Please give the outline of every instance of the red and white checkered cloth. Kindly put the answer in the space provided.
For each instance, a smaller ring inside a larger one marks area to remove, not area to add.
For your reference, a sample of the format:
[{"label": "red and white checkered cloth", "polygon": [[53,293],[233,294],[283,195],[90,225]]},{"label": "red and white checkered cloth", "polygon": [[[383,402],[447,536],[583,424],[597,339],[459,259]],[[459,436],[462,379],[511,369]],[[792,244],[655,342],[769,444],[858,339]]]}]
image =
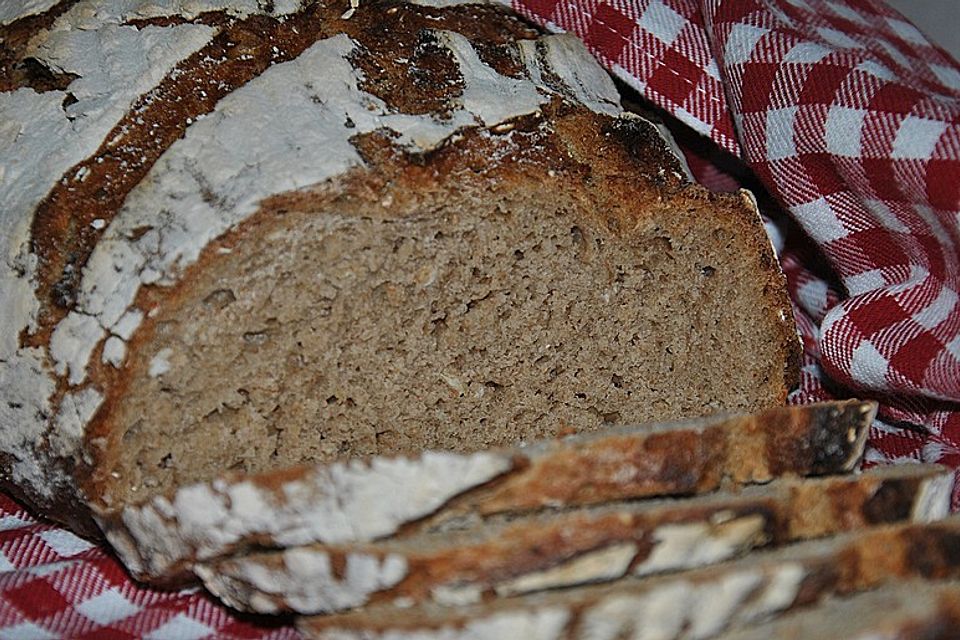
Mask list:
[{"label": "red and white checkered cloth", "polygon": [[199,640],[203,638],[230,640],[296,640],[300,635],[290,625],[241,619],[197,589],[175,592],[167,592],[143,588],[134,584],[116,559],[106,551],[56,526],[40,523],[9,498],[0,494],[0,640],[51,640],[58,638],[93,640]]},{"label": "red and white checkered cloth", "polygon": [[[872,0],[513,0],[513,7],[538,24],[578,34],[606,67],[658,106],[712,143],[695,142],[687,151],[691,167],[702,181],[718,190],[759,183],[772,197],[765,211],[786,272],[805,349],[802,386],[791,398],[794,403],[854,395],[881,401],[881,415],[871,432],[868,463],[924,461],[960,465],[960,66],[897,13]],[[296,638],[290,627],[265,627],[233,616],[198,592],[162,593],[135,587],[107,553],[58,528],[36,523],[13,502],[0,496],[0,638]],[[741,157],[753,172],[752,178],[735,159]]]}]

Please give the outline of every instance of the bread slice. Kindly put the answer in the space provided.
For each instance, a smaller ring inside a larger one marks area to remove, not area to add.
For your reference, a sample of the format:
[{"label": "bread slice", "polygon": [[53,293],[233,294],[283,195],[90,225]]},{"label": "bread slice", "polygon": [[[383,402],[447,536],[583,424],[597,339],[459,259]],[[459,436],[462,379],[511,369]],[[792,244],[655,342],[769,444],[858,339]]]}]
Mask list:
[{"label": "bread slice", "polygon": [[[419,455],[428,448],[464,453],[576,432],[727,411],[756,411],[782,403],[797,378],[799,349],[783,278],[749,194],[716,195],[688,182],[654,126],[620,112],[615,86],[572,36],[544,36],[501,7],[365,3],[346,21],[338,3],[246,3],[232,11],[186,15],[182,4],[107,1],[66,6],[16,54],[56,71],[57,90],[0,93],[4,130],[21,132],[0,144],[0,165],[11,168],[0,181],[0,230],[6,258],[0,266],[0,427],[4,483],[48,513],[82,527],[89,507],[104,514],[232,471],[256,475],[307,463],[340,470],[381,468],[373,456]],[[449,495],[506,471],[510,463],[479,455],[490,470],[436,492]],[[211,507],[199,488],[176,494],[199,497],[194,508],[177,504],[171,519]],[[404,514],[430,512],[413,493]],[[148,545],[179,547],[178,534]],[[222,533],[232,544],[247,529]]]},{"label": "bread slice", "polygon": [[956,640],[960,626],[960,582],[930,583],[919,581],[906,581],[900,584],[842,599],[833,599],[813,609],[792,614],[774,622],[724,634],[721,640],[768,640],[774,638],[786,640]]},{"label": "bread slice", "polygon": [[236,609],[264,613],[287,611],[312,614],[398,601],[413,604],[433,600],[444,604],[473,603],[488,595],[507,596],[621,578],[689,569],[727,560],[748,551],[882,523],[903,520],[927,521],[947,516],[954,475],[940,466],[910,466],[878,468],[862,475],[833,476],[820,479],[786,479],[732,493],[723,492],[692,499],[618,504],[522,517],[500,517],[446,526],[377,543],[312,546],[235,556],[193,568],[213,594]]},{"label": "bread slice", "polygon": [[721,416],[678,423],[615,428],[538,442],[529,446],[472,453],[428,452],[416,457],[383,457],[307,467],[260,475],[231,474],[209,482],[196,484],[98,516],[99,523],[128,567],[137,575],[157,579],[182,577],[192,562],[212,559],[251,545],[286,547],[317,542],[332,544],[369,541],[436,521],[472,514],[520,513],[555,507],[569,507],[630,498],[703,493],[715,490],[725,481],[735,485],[766,482],[783,475],[817,475],[850,471],[859,461],[876,403],[846,401],[775,409],[751,416]]},{"label": "bread slice", "polygon": [[851,594],[907,578],[954,579],[960,578],[960,519],[955,517],[931,524],[903,524],[865,529],[821,540],[812,541],[711,567],[658,578],[625,578],[613,583],[489,600],[481,604],[453,607],[428,602],[413,607],[391,606],[368,607],[349,613],[301,618],[297,626],[306,637],[327,640],[436,639],[496,638],[588,639],[643,638],[711,638],[732,626],[770,618],[801,607],[808,607],[831,596]]}]

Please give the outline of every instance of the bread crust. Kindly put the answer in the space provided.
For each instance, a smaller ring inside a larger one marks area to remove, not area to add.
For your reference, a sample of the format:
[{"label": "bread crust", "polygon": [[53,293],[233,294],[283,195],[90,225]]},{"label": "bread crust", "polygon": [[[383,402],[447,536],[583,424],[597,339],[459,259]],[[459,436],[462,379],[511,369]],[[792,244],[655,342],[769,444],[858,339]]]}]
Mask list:
[{"label": "bread crust", "polygon": [[[526,447],[469,454],[429,452],[418,458],[377,458],[256,475],[229,474],[215,480],[178,489],[172,494],[96,514],[99,524],[128,567],[141,578],[181,580],[192,562],[209,560],[254,545],[285,547],[321,542],[334,544],[388,537],[412,526],[426,527],[432,520],[470,514],[519,513],[560,506],[571,507],[631,498],[704,493],[717,489],[724,480],[738,485],[767,482],[778,476],[801,476],[848,472],[858,463],[876,404],[851,401],[771,409],[756,416],[715,417],[671,425],[626,427],[537,443]],[[766,446],[771,439],[795,455],[784,459],[780,449]],[[745,448],[761,453],[746,460],[739,452]],[[420,497],[419,501],[394,499],[395,495]]]},{"label": "bread crust", "polygon": [[[529,167],[586,183],[603,180],[583,197],[606,199],[610,229],[628,229],[643,222],[625,202],[714,209],[730,228],[756,246],[758,270],[776,320],[783,371],[771,384],[770,404],[782,402],[798,378],[799,351],[782,274],[749,199],[711,194],[682,180],[681,168],[651,125],[619,114],[614,85],[571,36],[544,36],[504,9],[490,6],[423,7],[396,2],[382,2],[345,21],[335,4],[276,2],[266,11],[239,0],[209,3],[210,11],[198,13],[187,5],[75,0],[0,28],[11,60],[34,59],[52,74],[47,80],[7,73],[16,65],[5,60],[0,110],[23,128],[33,148],[3,147],[1,153],[36,157],[25,182],[0,182],[0,195],[13,203],[0,214],[8,264],[0,280],[0,306],[11,314],[0,332],[0,374],[8,401],[0,404],[2,485],[29,504],[88,535],[99,535],[88,505],[106,514],[112,507],[113,463],[123,442],[112,417],[128,388],[131,358],[149,342],[156,317],[190,286],[192,274],[215,261],[219,249],[285,207],[315,206],[331,199],[382,200],[384,195],[397,196],[384,215],[403,215],[414,199],[443,184],[437,174],[469,175],[474,181],[530,180]],[[353,83],[333,95],[354,115],[324,134],[348,151],[349,159],[289,155],[292,171],[320,167],[319,172],[288,175],[274,167],[230,218],[193,233],[176,234],[197,216],[195,210],[172,211],[178,198],[211,207],[237,182],[211,183],[207,174],[174,171],[194,151],[215,146],[225,114],[243,112],[265,94],[270,80],[314,62],[337,62]],[[93,56],[100,49],[117,52],[118,67],[98,63]],[[196,179],[196,193],[170,190]],[[402,59],[417,63],[421,74],[410,76]],[[150,52],[141,68],[131,62],[141,50]],[[482,79],[490,99],[475,90]],[[512,142],[526,135],[527,146]]]},{"label": "bread crust", "polygon": [[[811,479],[785,479],[743,494],[710,495],[700,500],[669,501],[646,509],[625,503],[611,508],[569,511],[515,520],[503,525],[484,520],[466,529],[442,529],[436,532],[364,544],[296,547],[280,551],[237,555],[193,568],[210,591],[234,608],[261,613],[291,611],[301,614],[329,613],[341,607],[388,605],[398,600],[412,605],[423,602],[464,603],[639,575],[685,570],[728,560],[745,552],[901,520],[924,522],[947,515],[952,479],[948,470],[935,466],[876,470],[857,476],[850,475]],[[397,567],[389,582],[368,581],[354,566],[384,566],[389,562]]]},{"label": "bread crust", "polygon": [[[671,576],[642,580],[627,578],[608,585],[581,587],[565,591],[499,599],[487,603],[458,607],[368,608],[360,612],[300,618],[297,626],[307,638],[463,638],[501,634],[506,637],[518,637],[533,619],[554,621],[547,637],[564,639],[615,637],[656,628],[658,638],[713,637],[727,629],[808,607],[831,597],[858,593],[906,579],[956,580],[960,572],[954,550],[960,541],[960,523],[954,518],[931,524],[904,524],[859,530],[823,541],[815,541],[768,554],[755,554],[745,559]],[[688,606],[675,606],[679,600]]]}]

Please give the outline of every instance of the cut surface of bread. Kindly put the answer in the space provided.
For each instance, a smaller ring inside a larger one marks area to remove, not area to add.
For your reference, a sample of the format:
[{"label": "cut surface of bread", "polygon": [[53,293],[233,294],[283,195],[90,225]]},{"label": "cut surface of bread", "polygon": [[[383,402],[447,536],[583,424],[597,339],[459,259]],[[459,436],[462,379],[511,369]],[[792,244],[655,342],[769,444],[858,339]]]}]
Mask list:
[{"label": "cut surface of bread", "polygon": [[[207,260],[143,326],[144,346],[128,360],[124,399],[104,420],[117,441],[108,494],[120,503],[208,478],[230,468],[253,473],[299,464],[434,450],[473,451],[577,431],[727,410],[755,411],[782,399],[786,387],[784,356],[792,335],[765,299],[777,276],[743,277],[764,270],[747,201],[714,199],[672,188],[622,193],[623,205],[611,205],[613,174],[630,171],[602,150],[622,124],[597,122],[592,113],[574,111],[551,121],[549,135],[534,121],[503,135],[452,143],[411,170],[405,157],[378,171],[390,178],[366,176],[340,184],[337,195],[303,193],[289,203],[278,203],[219,243],[227,252]],[[479,178],[471,166],[479,153],[517,157],[483,168]],[[556,163],[564,145],[576,148],[576,160]],[[654,138],[639,128],[637,141]]]},{"label": "cut surface of bread", "polygon": [[[286,611],[309,614],[398,601],[410,604],[432,600],[445,604],[468,604],[493,595],[501,597],[621,578],[677,571],[717,563],[760,547],[771,547],[873,525],[903,520],[930,521],[948,515],[953,475],[943,467],[911,465],[876,469],[862,474],[810,479],[782,479],[768,484],[691,499],[627,503],[518,517],[473,518],[410,535],[403,535],[377,543],[312,546],[234,556],[194,568],[211,592],[236,609],[266,613]],[[379,575],[379,579],[370,580],[367,570]]]},{"label": "cut surface of bread", "polygon": [[931,524],[903,524],[865,529],[768,552],[760,552],[739,560],[679,574],[645,579],[630,577],[606,584],[494,599],[478,604],[455,607],[426,602],[412,607],[396,606],[369,607],[349,613],[301,618],[299,628],[309,639],[451,639],[511,637],[533,637],[554,640],[636,638],[712,638],[733,626],[744,625],[812,605],[832,596],[861,592],[906,579],[955,580],[960,576],[960,521],[955,517]]},{"label": "cut surface of bread", "polygon": [[98,522],[131,571],[146,578],[180,578],[191,563],[219,557],[251,546],[284,547],[319,542],[331,544],[368,541],[431,526],[473,514],[488,516],[603,503],[613,500],[712,492],[725,483],[734,486],[767,482],[779,476],[806,476],[850,472],[861,459],[867,431],[877,408],[875,402],[847,401],[771,409],[756,415],[718,416],[676,423],[620,427],[537,442],[527,446],[470,453],[428,452],[415,457],[378,457],[297,468],[259,475],[235,473],[192,485],[114,511],[98,513]]},{"label": "cut surface of bread", "polygon": [[[0,230],[7,256],[0,277],[5,323],[0,329],[0,358],[3,482],[46,511],[83,527],[87,507],[104,512],[235,471],[250,474],[434,450],[473,452],[608,426],[768,408],[782,403],[798,378],[799,347],[783,277],[750,194],[713,194],[689,182],[654,125],[621,112],[615,86],[582,44],[570,35],[543,35],[504,8],[463,4],[435,7],[389,1],[360,7],[348,21],[335,3],[224,3],[224,10],[193,15],[179,4],[81,1],[58,8],[12,55],[62,72],[62,88],[37,93],[10,77],[14,91],[0,92],[0,112],[18,139],[0,148],[0,163],[18,168],[0,182]],[[117,65],[100,64],[103,49]]]}]

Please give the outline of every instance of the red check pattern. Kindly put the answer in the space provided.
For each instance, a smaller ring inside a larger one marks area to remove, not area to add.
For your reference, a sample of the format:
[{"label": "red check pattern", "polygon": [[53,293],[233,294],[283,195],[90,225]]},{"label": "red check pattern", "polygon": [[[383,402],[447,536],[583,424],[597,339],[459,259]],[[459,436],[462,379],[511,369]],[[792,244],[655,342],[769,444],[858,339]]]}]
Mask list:
[{"label": "red check pattern", "polygon": [[133,583],[117,561],[106,551],[60,528],[37,521],[12,500],[0,494],[0,638],[7,640],[52,640],[58,638],[83,640],[197,640],[210,637],[226,640],[293,640],[300,637],[292,627],[275,624],[268,626],[240,619],[197,590],[166,592],[141,588]]},{"label": "red check pattern", "polygon": [[[729,190],[745,185],[769,192],[768,226],[786,272],[805,355],[801,386],[790,399],[797,403],[855,395],[880,400],[881,414],[871,431],[866,464],[925,461],[960,465],[960,66],[899,15],[874,0],[512,0],[516,10],[551,29],[576,33],[611,72],[705,138],[685,148],[693,172],[712,189]],[[295,630],[237,618],[199,592],[161,592],[135,587],[111,555],[54,526],[38,523],[13,502],[0,495],[0,638],[171,638],[297,638]],[[953,503],[960,507],[960,482]]]}]

